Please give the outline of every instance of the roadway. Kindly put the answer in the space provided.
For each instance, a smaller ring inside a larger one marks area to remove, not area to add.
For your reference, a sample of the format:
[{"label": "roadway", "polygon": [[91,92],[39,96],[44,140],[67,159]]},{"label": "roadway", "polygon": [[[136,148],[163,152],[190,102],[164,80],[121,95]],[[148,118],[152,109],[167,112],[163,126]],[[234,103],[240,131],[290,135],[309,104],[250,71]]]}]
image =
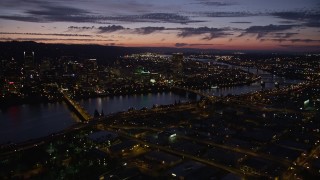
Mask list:
[{"label": "roadway", "polygon": [[172,88],[185,91],[188,92],[194,93],[202,97],[204,97],[212,101],[217,101],[219,98],[215,96],[210,95],[206,93],[202,92],[201,91],[187,88],[178,86],[170,86],[168,87]]},{"label": "roadway", "polygon": [[65,91],[61,90],[59,91],[62,93],[65,100],[68,104],[72,106],[75,111],[76,111],[79,116],[80,114],[80,117],[86,121],[89,121],[93,119],[93,117],[78,103],[71,98],[69,96]]},{"label": "roadway", "polygon": [[[286,159],[280,159],[277,157],[272,156],[268,154],[260,153],[255,152],[250,150],[237,147],[231,147],[226,145],[215,143],[211,141],[205,140],[200,139],[182,135],[177,135],[177,137],[185,140],[194,142],[208,146],[209,145],[213,147],[224,149],[226,150],[244,154],[254,157],[260,158],[272,161],[278,163],[279,163],[285,166],[290,166],[292,162]],[[151,130],[156,132],[160,132],[164,131],[162,129],[145,127],[129,126],[109,126],[110,128],[119,129],[136,129]]]},{"label": "roadway", "polygon": [[314,157],[315,156],[319,154],[320,150],[320,145],[319,145],[315,147],[309,153],[304,156],[303,154],[300,158],[297,158],[300,160],[296,161],[296,162],[295,166],[290,168],[283,174],[283,178],[286,179],[297,179],[296,174],[297,176],[297,170],[302,169],[300,168],[305,168],[309,169],[310,168],[308,163],[311,162]]},{"label": "roadway", "polygon": [[[144,141],[127,134],[127,133],[120,131],[116,131],[115,133],[124,138],[132,140],[137,142],[143,145],[146,145],[152,148],[160,150],[171,154],[176,155],[180,157],[186,158],[211,166],[227,171],[240,176],[248,176],[257,177],[257,174],[247,173],[246,174],[240,170],[236,168],[230,167],[216,163],[212,161],[191,155],[184,152],[174,150],[163,146],[150,143]],[[105,130],[112,131],[114,131],[114,129],[109,128],[105,127]]]}]

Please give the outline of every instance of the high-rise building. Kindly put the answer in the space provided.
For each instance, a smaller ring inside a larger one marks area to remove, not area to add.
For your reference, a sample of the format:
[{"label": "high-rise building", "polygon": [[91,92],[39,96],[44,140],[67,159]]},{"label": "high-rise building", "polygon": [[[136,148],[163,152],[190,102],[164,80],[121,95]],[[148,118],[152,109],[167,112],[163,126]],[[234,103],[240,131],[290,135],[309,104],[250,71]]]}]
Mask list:
[{"label": "high-rise building", "polygon": [[20,90],[21,86],[21,72],[18,63],[12,58],[11,60],[7,61],[3,61],[3,63],[7,63],[3,66],[3,78],[0,80],[3,82],[1,82],[3,86],[0,86],[1,90],[3,94],[11,93],[14,94],[18,94]]},{"label": "high-rise building", "polygon": [[1,59],[0,62],[0,76],[2,76],[6,69],[8,64],[8,61],[5,59]]},{"label": "high-rise building", "polygon": [[26,71],[33,70],[34,70],[35,66],[34,52],[24,52],[24,68]]},{"label": "high-rise building", "polygon": [[175,53],[172,55],[173,71],[174,72],[179,75],[181,75],[183,72],[183,60],[184,58],[182,53]]},{"label": "high-rise building", "polygon": [[23,76],[23,82],[22,80],[23,86],[21,90],[21,91],[25,96],[34,95],[40,92],[39,82],[40,80],[40,76],[38,72],[38,68],[36,67],[35,60],[35,53],[32,51],[26,52],[25,50],[24,55],[24,64],[23,69],[21,72]]},{"label": "high-rise building", "polygon": [[36,73],[35,70],[35,61],[34,54],[33,50],[31,53],[30,51],[28,52],[24,51],[24,64],[23,69],[24,75],[28,81],[28,79],[32,79],[34,78]]},{"label": "high-rise building", "polygon": [[94,84],[98,82],[98,68],[96,59],[87,59],[83,64],[85,72],[84,75],[85,81],[90,84]]},{"label": "high-rise building", "polygon": [[92,72],[97,71],[97,67],[98,68],[96,59],[87,59],[84,63],[85,66],[89,72]]},{"label": "high-rise building", "polygon": [[44,61],[43,59],[40,65],[40,73],[42,73],[46,71],[49,71],[51,67],[51,65],[50,60],[46,59]]}]

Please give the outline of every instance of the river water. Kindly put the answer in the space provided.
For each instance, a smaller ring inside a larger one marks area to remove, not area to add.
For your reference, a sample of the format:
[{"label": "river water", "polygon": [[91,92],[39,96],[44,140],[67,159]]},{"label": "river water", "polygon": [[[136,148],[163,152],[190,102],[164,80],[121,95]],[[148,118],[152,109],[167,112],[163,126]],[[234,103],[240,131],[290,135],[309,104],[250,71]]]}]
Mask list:
[{"label": "river water", "polygon": [[[49,103],[34,105],[19,105],[10,107],[6,109],[2,109],[0,112],[0,144],[11,142],[20,142],[35,138],[42,137],[62,130],[74,124],[80,120],[68,107],[64,102],[57,102],[55,103]],[[79,102],[90,114],[93,114],[96,108],[100,113],[103,109],[104,114],[108,114],[127,110],[130,108],[140,109],[145,107],[150,108],[154,105],[163,105],[172,104],[179,101],[183,102],[188,101],[187,97],[178,95],[170,92],[165,92],[161,93],[152,93],[141,95],[133,95],[97,98],[86,99]]]},{"label": "river water", "polygon": [[[74,124],[80,120],[74,113],[70,111],[67,105],[63,102],[57,102],[55,103],[50,103],[34,105],[23,105],[13,106],[6,109],[1,109],[0,114],[0,144],[11,142],[20,142],[35,138],[42,137],[62,130]],[[104,114],[108,114],[127,110],[130,108],[140,109],[145,107],[149,108],[156,104],[157,105],[161,105],[172,104],[179,101],[189,101],[187,97],[182,96],[169,92],[162,93],[152,93],[141,95],[132,95],[109,97],[85,99],[78,102],[91,114],[93,114],[96,108],[100,113],[103,109]],[[261,90],[260,82],[257,82],[250,85],[204,90],[209,94],[219,96],[224,96],[230,94],[241,94]],[[270,74],[270,73],[255,69],[251,69],[248,71],[259,74],[265,83],[265,89],[274,88],[274,82],[279,82],[281,86],[298,83],[302,81],[290,80]],[[222,65],[226,65],[232,68],[237,67],[210,60],[201,60],[203,61]],[[247,70],[247,67],[242,69]]]},{"label": "river water", "polygon": [[[245,85],[230,87],[222,87],[205,90],[203,91],[211,95],[220,96],[225,96],[229,94],[232,95],[239,95],[253,92],[265,89],[270,89],[275,88],[275,82],[278,82],[280,88],[291,84],[296,84],[302,82],[301,80],[294,80],[281,77],[271,74],[268,72],[254,68],[240,67],[241,66],[230,65],[222,62],[218,62],[214,60],[206,59],[197,59],[203,62],[210,62],[210,64],[214,64],[218,65],[227,66],[230,68],[239,68],[243,70],[258,75],[256,76],[261,76],[261,80],[250,84],[251,85]],[[261,81],[262,81],[266,83],[264,87],[261,86]]]}]

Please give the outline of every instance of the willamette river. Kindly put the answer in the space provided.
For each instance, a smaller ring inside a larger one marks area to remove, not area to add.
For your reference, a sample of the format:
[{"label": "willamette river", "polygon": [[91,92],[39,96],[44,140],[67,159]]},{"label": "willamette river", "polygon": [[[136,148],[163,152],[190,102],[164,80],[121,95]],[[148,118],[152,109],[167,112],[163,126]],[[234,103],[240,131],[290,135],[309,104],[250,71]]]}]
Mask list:
[{"label": "willamette river", "polygon": [[[79,121],[79,118],[69,110],[68,106],[63,102],[59,102],[55,103],[49,103],[34,105],[23,105],[13,106],[0,111],[0,144],[8,142],[20,142],[35,138],[42,137],[62,130],[70,126]],[[182,96],[169,92],[164,93],[152,93],[140,95],[133,95],[97,98],[86,99],[79,102],[89,113],[93,114],[96,108],[100,113],[103,109],[104,114],[108,114],[127,110],[130,108],[140,109],[145,107],[150,109],[154,104],[163,105],[172,104],[179,101],[183,102],[188,101],[187,97]]]},{"label": "willamette river", "polygon": [[[275,88],[275,82],[278,82],[280,87],[286,86],[292,84],[296,84],[303,81],[299,80],[294,80],[281,77],[271,74],[265,71],[254,68],[238,67],[240,66],[229,65],[221,62],[217,62],[213,60],[203,59],[199,60],[205,62],[209,62],[212,64],[222,65],[227,66],[230,68],[239,68],[243,70],[248,71],[259,76],[261,76],[261,80],[265,82],[265,87],[262,89],[270,89]],[[236,95],[237,95],[254,92],[257,91],[262,90],[261,84],[260,81],[248,85],[239,86],[231,87],[226,87],[220,88],[222,87],[206,90],[204,91],[208,93],[208,94],[218,96],[225,96],[229,94]]]},{"label": "willamette river", "polygon": [[[13,106],[0,111],[0,144],[8,142],[20,142],[35,138],[42,137],[62,130],[74,124],[79,121],[76,115],[70,111],[67,105],[63,102],[59,102],[55,103],[50,103],[34,105],[23,105]],[[133,95],[97,98],[86,99],[79,102],[89,113],[93,114],[96,108],[100,113],[103,109],[104,114],[108,114],[127,110],[130,108],[140,109],[145,107],[150,109],[154,104],[161,105],[165,105],[180,101],[188,101],[187,97],[182,96],[169,92],[164,93],[152,93],[141,95]],[[256,91],[261,89],[260,82],[249,85],[225,88],[221,88],[206,90],[207,93],[218,96],[232,94],[241,94]],[[265,89],[274,88],[274,82],[280,82],[280,87],[285,85],[298,83],[302,81],[288,80],[284,78],[275,76],[269,73],[260,70],[250,69],[250,72],[255,73],[262,76],[262,80],[266,82]],[[215,63],[224,65],[226,64],[214,62]]]}]

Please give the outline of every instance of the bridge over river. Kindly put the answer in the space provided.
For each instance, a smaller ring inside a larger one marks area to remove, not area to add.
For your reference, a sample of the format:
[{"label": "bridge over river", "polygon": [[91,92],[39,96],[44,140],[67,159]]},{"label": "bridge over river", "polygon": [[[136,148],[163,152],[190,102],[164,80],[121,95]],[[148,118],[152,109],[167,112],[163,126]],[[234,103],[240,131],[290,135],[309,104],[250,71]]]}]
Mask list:
[{"label": "bridge over river", "polygon": [[89,121],[93,119],[93,118],[80,104],[71,98],[69,94],[65,90],[61,89],[60,90],[61,94],[62,93],[64,100],[71,108],[81,119],[85,121]]},{"label": "bridge over river", "polygon": [[168,86],[172,89],[181,90],[187,92],[196,94],[200,96],[201,97],[202,97],[206,98],[212,101],[216,101],[220,98],[219,97],[210,95],[207,93],[199,90],[193,89],[188,88],[179,86]]}]

